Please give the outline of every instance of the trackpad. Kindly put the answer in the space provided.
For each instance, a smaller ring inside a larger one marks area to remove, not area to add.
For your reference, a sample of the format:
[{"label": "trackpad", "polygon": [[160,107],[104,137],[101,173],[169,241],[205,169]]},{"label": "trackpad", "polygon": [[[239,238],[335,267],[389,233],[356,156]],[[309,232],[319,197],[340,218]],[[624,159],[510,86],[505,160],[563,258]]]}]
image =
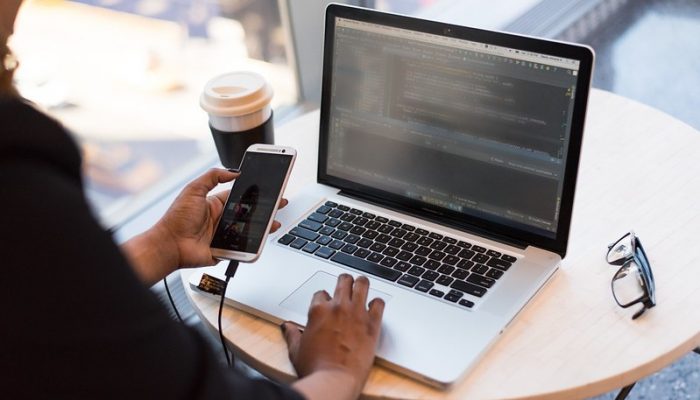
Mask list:
[{"label": "trackpad", "polygon": [[[314,293],[320,290],[324,290],[332,296],[335,290],[338,277],[322,271],[318,271],[280,303],[280,306],[306,317]],[[368,303],[373,299],[378,297],[383,299],[386,304],[393,297],[386,293],[370,288],[368,295]]]}]

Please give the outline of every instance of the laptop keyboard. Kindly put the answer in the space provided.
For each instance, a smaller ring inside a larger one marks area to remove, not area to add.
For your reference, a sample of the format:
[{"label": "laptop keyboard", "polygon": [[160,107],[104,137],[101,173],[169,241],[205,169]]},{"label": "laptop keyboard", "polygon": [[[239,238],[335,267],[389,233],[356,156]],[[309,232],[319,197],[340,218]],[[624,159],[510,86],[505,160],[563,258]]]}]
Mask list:
[{"label": "laptop keyboard", "polygon": [[433,232],[331,201],[327,201],[279,239],[280,244],[398,284],[446,301],[470,308],[492,288],[517,259],[510,255]]}]

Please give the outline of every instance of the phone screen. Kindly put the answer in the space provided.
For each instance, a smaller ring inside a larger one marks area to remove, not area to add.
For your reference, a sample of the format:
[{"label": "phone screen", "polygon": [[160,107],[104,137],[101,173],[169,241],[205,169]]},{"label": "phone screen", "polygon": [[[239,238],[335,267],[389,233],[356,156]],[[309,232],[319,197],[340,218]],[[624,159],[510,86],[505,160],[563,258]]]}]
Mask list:
[{"label": "phone screen", "polygon": [[268,223],[275,209],[277,200],[292,160],[292,155],[253,152],[246,152],[240,167],[241,174],[235,181],[221,217],[211,244],[212,248],[249,253],[257,253],[265,236]]}]

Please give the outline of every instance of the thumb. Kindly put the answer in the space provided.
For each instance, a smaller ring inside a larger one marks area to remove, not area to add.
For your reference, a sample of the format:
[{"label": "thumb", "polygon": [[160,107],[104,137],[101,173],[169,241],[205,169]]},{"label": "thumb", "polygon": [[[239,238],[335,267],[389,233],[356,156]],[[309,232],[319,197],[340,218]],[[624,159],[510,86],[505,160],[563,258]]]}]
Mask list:
[{"label": "thumb", "polygon": [[288,347],[289,357],[293,364],[295,360],[298,353],[299,346],[301,339],[302,335],[302,331],[300,326],[290,321],[286,321],[280,325],[284,337]]}]

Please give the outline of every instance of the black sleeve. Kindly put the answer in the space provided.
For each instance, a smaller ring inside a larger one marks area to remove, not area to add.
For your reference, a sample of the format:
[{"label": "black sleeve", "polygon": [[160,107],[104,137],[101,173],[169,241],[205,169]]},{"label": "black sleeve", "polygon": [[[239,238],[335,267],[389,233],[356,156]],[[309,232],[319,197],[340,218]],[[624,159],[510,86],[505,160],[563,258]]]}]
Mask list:
[{"label": "black sleeve", "polygon": [[172,320],[155,296],[143,286],[110,236],[101,229],[89,210],[79,179],[57,170],[54,164],[45,162],[39,157],[0,157],[0,272],[0,297],[3,312],[0,332],[0,379],[3,398],[68,398],[231,399],[300,399],[300,395],[291,389],[267,381],[250,379],[221,366],[203,338],[195,331]]}]

